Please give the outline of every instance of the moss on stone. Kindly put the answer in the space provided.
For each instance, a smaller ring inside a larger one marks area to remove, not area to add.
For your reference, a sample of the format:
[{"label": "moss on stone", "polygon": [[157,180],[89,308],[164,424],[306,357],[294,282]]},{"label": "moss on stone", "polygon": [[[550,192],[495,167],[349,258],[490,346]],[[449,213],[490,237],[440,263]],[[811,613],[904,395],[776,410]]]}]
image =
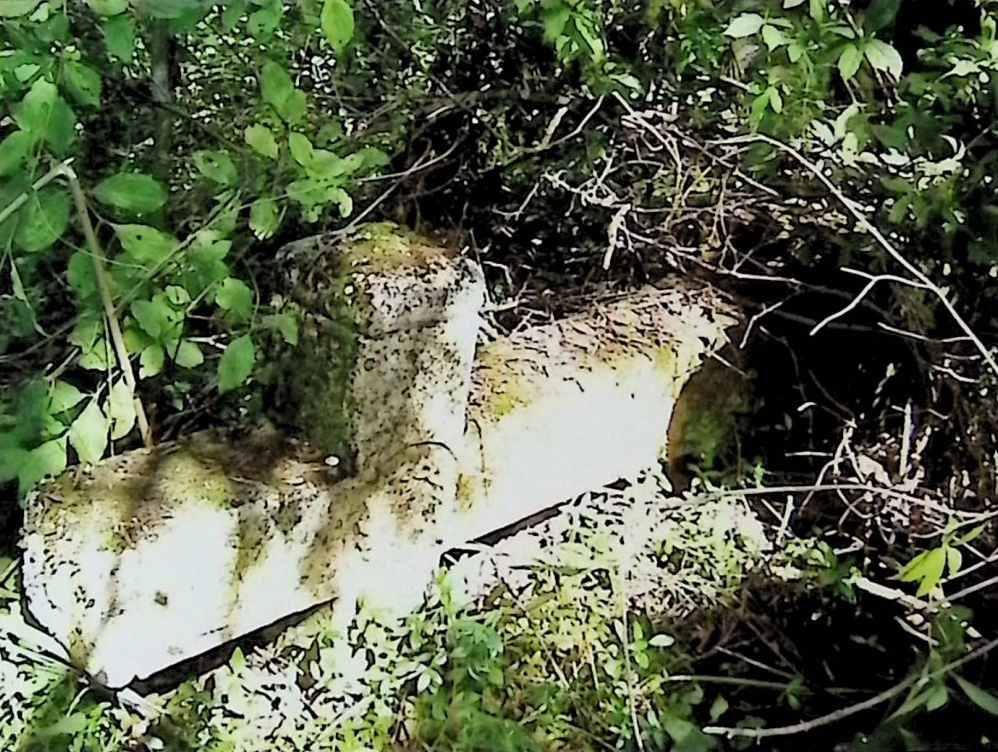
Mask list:
[{"label": "moss on stone", "polygon": [[240,515],[238,523],[237,542],[237,553],[233,583],[234,588],[233,597],[235,603],[239,585],[247,572],[258,562],[267,540],[264,534],[265,520],[256,515],[245,516]]},{"label": "moss on stone", "polygon": [[163,456],[157,471],[157,487],[154,491],[162,501],[178,501],[192,499],[200,499],[220,508],[228,508],[237,498],[225,468],[203,460],[186,450],[182,449]]},{"label": "moss on stone", "polygon": [[[428,268],[448,254],[441,247],[391,223],[376,223],[360,227],[332,253],[316,262],[322,269],[322,290],[304,289],[291,291],[304,307],[304,323],[299,345],[288,357],[285,367],[286,401],[297,413],[293,421],[317,449],[326,454],[334,455],[351,465],[355,432],[352,420],[356,407],[351,404],[351,380],[356,368],[361,334],[370,318],[371,301],[367,299],[364,277],[369,274],[384,274],[403,267]],[[315,283],[310,275],[308,285]]]},{"label": "moss on stone", "polygon": [[455,500],[457,511],[468,511],[473,507],[475,498],[475,489],[476,485],[472,477],[462,471],[458,476],[456,487],[456,493]]}]

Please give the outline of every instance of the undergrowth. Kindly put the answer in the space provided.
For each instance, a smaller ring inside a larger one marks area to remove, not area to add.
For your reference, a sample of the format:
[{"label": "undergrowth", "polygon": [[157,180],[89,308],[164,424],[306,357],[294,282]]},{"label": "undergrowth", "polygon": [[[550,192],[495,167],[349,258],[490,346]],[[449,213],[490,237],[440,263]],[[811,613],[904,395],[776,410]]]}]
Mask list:
[{"label": "undergrowth", "polygon": [[[998,701],[978,684],[983,675],[951,664],[965,655],[972,631],[969,611],[946,608],[932,616],[930,650],[886,650],[883,644],[903,633],[884,631],[897,604],[870,595],[860,561],[820,540],[786,536],[777,519],[749,497],[700,488],[682,498],[669,497],[650,477],[621,490],[589,495],[565,507],[559,517],[500,542],[483,553],[450,556],[421,608],[401,622],[381,622],[362,609],[346,636],[334,634],[329,609],[320,608],[264,646],[236,648],[226,665],[154,695],[104,694],[61,663],[59,647],[25,624],[19,607],[16,565],[8,564],[0,597],[0,747],[13,750],[191,750],[246,752],[281,749],[337,750],[668,750],[743,749],[754,743],[750,735],[811,719],[816,726],[764,740],[766,748],[831,749],[836,742],[868,739],[866,748],[915,749],[938,736],[923,718],[947,704],[974,729]],[[831,724],[822,715],[853,707],[892,687],[896,696]]]}]

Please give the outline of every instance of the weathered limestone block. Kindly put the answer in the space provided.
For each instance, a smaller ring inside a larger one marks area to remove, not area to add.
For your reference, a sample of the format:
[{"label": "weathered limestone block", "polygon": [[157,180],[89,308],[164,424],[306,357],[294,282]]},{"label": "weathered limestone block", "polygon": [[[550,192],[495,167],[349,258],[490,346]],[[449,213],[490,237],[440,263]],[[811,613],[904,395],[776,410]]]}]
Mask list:
[{"label": "weathered limestone block", "polygon": [[362,476],[385,475],[387,462],[412,445],[435,442],[456,448],[463,434],[470,374],[478,328],[477,316],[484,301],[484,282],[477,266],[420,237],[403,233],[389,224],[367,226],[347,243],[334,244],[322,237],[299,241],[283,254],[293,259],[288,273],[291,298],[300,305],[305,319],[301,344],[286,369],[291,411],[297,413],[299,427],[318,450],[335,455]]},{"label": "weathered limestone block", "polygon": [[[327,380],[305,373],[293,389],[312,388],[299,394],[318,453],[268,430],[237,440],[199,434],[180,444],[130,453],[86,472],[58,479],[29,508],[23,536],[25,593],[29,611],[68,649],[75,663],[117,688],[314,605],[331,601],[341,626],[353,616],[357,598],[389,612],[405,612],[419,601],[443,550],[651,465],[662,450],[675,397],[703,357],[719,345],[733,320],[707,291],[648,291],[564,321],[483,345],[471,371],[481,279],[460,260],[423,245],[414,257],[392,242],[354,256],[350,247],[328,272],[302,265],[316,296],[308,301],[315,375],[330,370]],[[345,478],[324,460],[332,448],[351,456],[352,473]],[[408,288],[419,305],[405,303]],[[348,354],[348,369],[336,359]],[[335,414],[323,425],[326,408]]]},{"label": "weathered limestone block", "polygon": [[25,596],[30,613],[67,649],[74,662],[114,689],[318,604],[335,599],[338,620],[344,625],[352,616],[360,593],[410,604],[420,598],[441,546],[431,533],[420,536],[412,531],[427,529],[391,508],[398,500],[388,485],[371,487],[353,480],[334,481],[324,463],[286,443],[275,431],[262,430],[235,442],[203,432],[180,444],[133,452],[99,466],[77,481],[68,474],[46,488],[44,502],[31,506],[22,539]]},{"label": "weathered limestone block", "polygon": [[707,289],[692,289],[680,283],[670,290],[647,290],[614,303],[598,305],[586,314],[521,332],[481,347],[477,355],[468,420],[468,437],[459,485],[459,516],[448,528],[448,541],[470,540],[512,524],[552,505],[618,479],[633,477],[665,457],[666,439],[673,410],[681,390],[706,357],[726,343],[725,331],[737,322],[729,306]]},{"label": "weathered limestone block", "polygon": [[[484,282],[479,267],[440,246],[387,224],[366,226],[350,243],[329,249],[321,237],[295,249],[290,282],[293,297],[304,306],[309,347],[294,360],[295,398],[305,432],[316,448],[340,458],[352,480],[336,492],[365,505],[365,541],[391,541],[363,551],[362,565],[371,565],[365,578],[348,581],[353,590],[382,574],[385,582],[369,590],[367,600],[373,608],[396,609],[420,597],[423,584],[437,563],[426,547],[439,544],[438,525],[454,506],[480,309],[484,301]],[[339,572],[327,571],[330,580]]]},{"label": "weathered limestone block", "polygon": [[[347,616],[361,588],[372,584],[369,601],[392,606],[418,598],[435,563],[427,550],[440,546],[436,523],[455,507],[458,467],[484,283],[477,267],[437,245],[376,226],[337,246],[316,238],[299,244],[312,252],[295,261],[293,272],[309,282],[295,286],[296,298],[305,305],[304,346],[287,365],[288,387],[299,403],[298,422],[318,450],[319,482],[309,485],[307,468],[278,453],[262,474],[255,468],[253,447],[204,439],[106,464],[78,487],[67,477],[50,487],[29,513],[24,533],[26,597],[36,618],[69,647],[73,659],[112,686],[120,686],[305,608],[337,598]],[[349,477],[328,474],[330,454],[338,458]]]}]

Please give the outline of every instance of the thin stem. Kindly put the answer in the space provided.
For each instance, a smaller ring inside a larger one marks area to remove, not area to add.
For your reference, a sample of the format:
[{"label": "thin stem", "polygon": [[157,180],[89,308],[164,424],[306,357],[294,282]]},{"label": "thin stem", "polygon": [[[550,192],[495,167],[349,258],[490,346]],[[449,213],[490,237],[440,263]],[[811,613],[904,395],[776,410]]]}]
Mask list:
[{"label": "thin stem", "polygon": [[833,723],[853,715],[873,708],[899,695],[920,681],[924,683],[953,671],[967,663],[985,655],[998,646],[998,639],[994,639],[963,657],[949,663],[937,670],[922,676],[910,676],[901,682],[869,699],[808,721],[788,726],[758,729],[752,728],[706,727],[702,730],[708,734],[722,734],[730,738],[737,736],[756,739],[805,733],[819,727]]},{"label": "thin stem", "polygon": [[69,182],[77,212],[92,259],[103,308],[110,332],[110,337],[126,383],[132,393],[137,422],[145,447],[153,447],[152,438],[146,414],[137,387],[136,381],[115,309],[105,265],[105,258],[92,224],[86,199],[76,173],[66,164],[59,167],[61,173]]}]

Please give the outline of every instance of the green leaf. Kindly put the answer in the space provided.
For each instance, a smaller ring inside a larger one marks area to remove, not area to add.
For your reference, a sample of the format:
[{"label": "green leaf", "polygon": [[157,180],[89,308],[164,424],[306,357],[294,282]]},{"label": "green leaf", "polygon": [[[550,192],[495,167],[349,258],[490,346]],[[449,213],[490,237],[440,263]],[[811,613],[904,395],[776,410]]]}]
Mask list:
[{"label": "green leaf", "polygon": [[948,691],[944,682],[940,681],[934,685],[932,690],[926,699],[925,706],[926,710],[930,712],[937,710],[945,705],[948,700]]},{"label": "green leaf", "polygon": [[218,306],[237,319],[247,318],[252,314],[254,297],[251,289],[243,281],[229,276],[222,284],[216,294],[215,299]]},{"label": "green leaf", "polygon": [[929,551],[927,556],[919,570],[921,574],[920,580],[920,584],[916,592],[917,596],[924,596],[933,590],[937,585],[942,576],[946,562],[946,551],[942,546]]},{"label": "green leaf", "polygon": [[870,39],[864,49],[865,55],[871,66],[876,70],[886,72],[896,80],[900,79],[903,67],[903,62],[900,55],[894,47],[878,39]]},{"label": "green leaf", "polygon": [[64,155],[72,146],[76,138],[76,132],[75,128],[77,120],[74,112],[63,99],[59,98],[53,107],[52,116],[44,136],[45,140],[53,152],[58,156]]},{"label": "green leaf", "polygon": [[57,476],[65,470],[67,465],[66,438],[62,437],[46,442],[31,450],[23,460],[18,470],[19,489],[20,493],[24,494],[45,478]]},{"label": "green leaf", "polygon": [[189,293],[185,288],[178,285],[170,285],[165,288],[164,292],[166,299],[173,307],[182,308],[188,305],[191,301],[191,297]]},{"label": "green leaf", "polygon": [[230,343],[226,348],[219,362],[218,369],[218,388],[220,393],[225,393],[242,385],[250,377],[255,359],[255,350],[253,342],[249,335],[243,335]]},{"label": "green leaf", "polygon": [[69,342],[81,349],[80,366],[87,369],[100,370],[106,369],[108,364],[108,350],[104,335],[103,321],[100,317],[83,315],[79,317],[73,331],[69,335]]},{"label": "green leaf", "polygon": [[249,4],[248,0],[230,0],[225,5],[222,15],[222,22],[223,28],[226,32],[230,32],[237,26],[241,19],[245,14]]},{"label": "green leaf", "polygon": [[591,60],[597,62],[604,59],[606,51],[601,32],[595,23],[589,18],[584,15],[580,14],[575,16],[574,23],[576,31],[583,39],[589,47]]},{"label": "green leaf", "polygon": [[26,205],[24,214],[16,236],[19,247],[29,253],[36,253],[48,249],[64,234],[68,227],[70,212],[70,198],[64,190],[56,187],[46,187],[31,197]]},{"label": "green leaf", "polygon": [[21,83],[26,83],[32,79],[41,70],[41,66],[36,63],[24,63],[13,68],[14,77]]},{"label": "green leaf", "polygon": [[179,244],[176,238],[146,225],[129,224],[115,226],[115,232],[125,252],[135,260],[143,264],[150,264],[159,262],[164,260],[176,249]]},{"label": "green leaf", "polygon": [[333,188],[331,192],[331,199],[337,204],[341,217],[347,217],[353,212],[353,201],[351,196],[344,190],[340,188]]},{"label": "green leaf", "polygon": [[958,548],[950,546],[946,546],[947,566],[948,575],[952,577],[959,572],[962,566],[963,557],[962,553]]},{"label": "green leaf", "polygon": [[70,343],[84,350],[93,346],[97,339],[103,332],[102,322],[97,316],[80,316],[73,330],[68,337]]},{"label": "green leaf", "polygon": [[84,300],[97,292],[97,283],[95,270],[92,257],[86,251],[77,251],[70,257],[67,267],[67,280],[79,299]]},{"label": "green leaf", "polygon": [[292,156],[298,164],[307,169],[311,166],[313,160],[314,152],[313,146],[307,137],[299,133],[291,133],[288,137],[288,143],[290,152]]},{"label": "green leaf", "polygon": [[110,367],[111,355],[109,345],[104,337],[100,337],[91,348],[82,351],[78,362],[81,367],[88,370],[105,371]]},{"label": "green leaf", "polygon": [[219,234],[212,230],[203,230],[196,235],[193,243],[184,255],[184,260],[187,266],[184,284],[192,295],[199,295],[229,275],[229,269],[224,259],[232,245],[231,241],[221,238]]},{"label": "green leaf", "polygon": [[838,68],[843,80],[847,81],[854,77],[858,71],[862,61],[863,56],[862,52],[857,45],[850,43],[843,48],[838,60]]},{"label": "green leaf", "polygon": [[906,565],[902,569],[897,578],[903,582],[913,582],[922,579],[922,571],[925,563],[931,551],[924,551],[917,555]]},{"label": "green leaf", "polygon": [[122,172],[107,178],[98,185],[95,191],[96,198],[102,203],[136,215],[141,215],[154,212],[162,207],[167,199],[166,191],[155,178],[147,174],[135,172]]},{"label": "green leaf", "polygon": [[762,27],[762,36],[767,48],[770,52],[782,45],[787,43],[786,37],[774,26],[767,24]]},{"label": "green leaf", "polygon": [[247,27],[251,35],[258,40],[264,40],[269,39],[280,25],[284,10],[283,0],[256,0],[262,7],[250,14]]},{"label": "green leaf", "polygon": [[978,686],[970,682],[958,675],[954,675],[954,679],[963,691],[966,696],[976,705],[990,714],[998,716],[998,697],[990,693]]},{"label": "green leaf", "polygon": [[138,354],[152,343],[150,339],[133,319],[126,319],[123,334],[123,339],[126,351],[130,355]]},{"label": "green leaf", "polygon": [[141,328],[151,337],[154,342],[161,342],[168,337],[175,324],[176,315],[172,308],[162,298],[158,296],[152,300],[137,300],[132,303],[130,309],[133,316]]},{"label": "green leaf", "polygon": [[73,385],[58,379],[50,388],[50,400],[49,413],[52,415],[57,415],[66,411],[75,406],[85,398],[85,395]]},{"label": "green leaf", "polygon": [[7,483],[17,478],[20,471],[28,457],[29,451],[14,441],[12,436],[0,434],[0,483]]},{"label": "green leaf", "polygon": [[0,5],[0,18],[12,18],[24,16],[28,14],[32,11],[40,4],[41,0],[4,0]]},{"label": "green leaf", "polygon": [[267,323],[281,333],[284,342],[293,346],[298,345],[299,337],[299,329],[297,317],[290,313],[284,312],[268,317]]},{"label": "green leaf", "polygon": [[371,147],[367,147],[355,153],[362,157],[363,161],[363,165],[365,169],[374,169],[382,167],[390,163],[390,157],[383,151],[379,149]]},{"label": "green leaf", "polygon": [[649,641],[649,645],[660,648],[665,648],[675,644],[675,639],[672,635],[661,633],[653,636]]},{"label": "green leaf", "polygon": [[718,695],[712,703],[709,711],[709,715],[712,722],[716,722],[729,708],[729,703],[723,695]]},{"label": "green leaf", "polygon": [[297,123],[303,118],[307,108],[307,100],[304,92],[295,88],[290,75],[281,65],[273,61],[268,61],[263,65],[259,78],[263,100],[272,106],[283,121],[290,123]]},{"label": "green leaf", "polygon": [[128,14],[121,14],[105,20],[102,26],[106,50],[109,56],[125,63],[131,62],[135,51],[136,32],[133,18]]},{"label": "green leaf", "polygon": [[112,425],[111,430],[111,440],[117,440],[123,438],[132,430],[136,421],[136,412],[133,391],[122,377],[113,385],[109,393],[105,408]]},{"label": "green leaf", "polygon": [[237,182],[238,177],[236,167],[227,151],[222,150],[198,151],[194,156],[195,165],[199,172],[210,180],[225,186],[230,186]]},{"label": "green leaf", "polygon": [[253,202],[250,208],[249,225],[255,236],[261,240],[271,237],[279,227],[279,214],[276,202],[272,199],[262,198]]},{"label": "green leaf", "polygon": [[[11,283],[11,288],[14,298],[22,303],[29,310],[29,314],[34,322],[34,311],[25,291],[23,281],[19,272],[17,259],[11,258],[9,268]],[[41,334],[45,334],[35,322],[34,326]]]},{"label": "green leaf", "polygon": [[23,130],[16,130],[8,135],[0,144],[0,176],[8,176],[20,168],[29,152],[34,141],[31,133]]},{"label": "green leaf", "polygon": [[28,131],[37,139],[43,139],[58,154],[64,153],[72,144],[75,138],[76,117],[72,110],[59,95],[57,86],[41,77],[32,86],[14,110],[14,119],[22,130]]},{"label": "green leaf", "polygon": [[551,7],[544,9],[542,13],[542,21],[544,29],[544,38],[547,43],[551,43],[561,37],[568,22],[572,16],[572,8],[568,5],[559,3]]},{"label": "green leaf", "polygon": [[349,0],[324,0],[320,18],[321,29],[326,39],[338,54],[342,52],[353,38],[355,30],[355,26],[353,9]]},{"label": "green leaf", "polygon": [[254,151],[263,156],[273,159],[277,159],[279,152],[277,141],[272,131],[264,125],[259,124],[255,124],[246,128],[244,135],[245,141]]},{"label": "green leaf", "polygon": [[290,76],[283,66],[273,61],[266,61],[262,67],[259,77],[262,99],[272,106],[280,114],[282,106],[287,99],[290,91],[294,88],[294,84]]},{"label": "green leaf", "polygon": [[783,107],[783,99],[777,87],[769,87],[769,105],[776,114],[781,114]]},{"label": "green leaf", "polygon": [[982,525],[974,528],[963,536],[962,536],[955,541],[955,545],[964,545],[970,542],[976,538],[986,529],[987,525]]},{"label": "green leaf", "polygon": [[165,351],[161,344],[153,344],[146,347],[142,352],[140,356],[140,378],[146,378],[155,376],[162,372],[165,361]]},{"label": "green leaf", "polygon": [[204,356],[200,348],[196,343],[186,339],[182,339],[172,355],[175,363],[179,366],[185,368],[195,368],[201,365],[204,361]]},{"label": "green leaf", "polygon": [[632,625],[632,643],[638,643],[644,641],[644,635],[643,630],[639,622],[634,622]]},{"label": "green leaf", "polygon": [[87,0],[88,4],[95,13],[102,16],[114,16],[123,13],[128,7],[128,0]]},{"label": "green leaf", "polygon": [[245,658],[242,650],[237,646],[234,650],[230,659],[229,664],[232,671],[237,674],[245,668]]},{"label": "green leaf", "polygon": [[764,19],[761,15],[754,13],[744,13],[732,20],[723,33],[726,36],[738,39],[755,35],[762,27],[764,23]]},{"label": "green leaf", "polygon": [[76,452],[82,464],[94,464],[102,458],[107,447],[108,441],[109,421],[100,408],[96,399],[93,399],[71,425],[68,435],[70,444]]},{"label": "green leaf", "polygon": [[102,82],[99,72],[92,68],[82,63],[74,61],[66,61],[64,71],[67,85],[71,93],[80,103],[93,107],[99,106],[101,102]]},{"label": "green leaf", "polygon": [[906,217],[913,198],[910,193],[899,197],[891,208],[888,214],[889,221],[894,224],[900,224]]}]

